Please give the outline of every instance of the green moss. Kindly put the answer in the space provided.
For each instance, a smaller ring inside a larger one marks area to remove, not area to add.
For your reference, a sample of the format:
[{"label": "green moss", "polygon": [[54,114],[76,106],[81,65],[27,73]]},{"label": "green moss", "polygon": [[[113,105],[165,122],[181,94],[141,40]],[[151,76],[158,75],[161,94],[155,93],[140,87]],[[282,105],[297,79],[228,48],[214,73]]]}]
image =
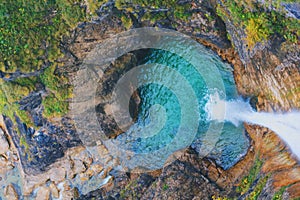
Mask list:
[{"label": "green moss", "polygon": [[246,199],[249,200],[257,200],[262,191],[266,184],[269,177],[270,176],[266,176],[262,178],[261,177],[258,183],[257,184],[254,189]]},{"label": "green moss", "polygon": [[164,1],[156,0],[116,0],[115,5],[117,9],[131,13],[135,16],[137,9],[140,10],[142,8],[146,11],[142,17],[142,21],[149,21],[153,23],[157,21],[162,20],[168,18],[176,20],[188,20],[191,15],[190,9],[191,7],[190,3],[178,4],[179,3],[175,0],[168,0]]},{"label": "green moss", "polygon": [[44,107],[44,111],[43,113],[46,118],[57,117],[62,116],[66,114],[68,110],[68,99],[72,97],[72,89],[70,85],[69,86],[67,77],[62,74],[57,74],[56,71],[57,67],[56,65],[52,65],[44,71],[44,72],[40,77],[41,81],[45,86],[50,94],[46,97],[44,98],[42,103]]},{"label": "green moss", "polygon": [[88,5],[90,12],[89,14],[93,16],[94,15],[96,15],[96,10],[104,3],[108,1],[106,0],[87,0],[88,4]]},{"label": "green moss", "polygon": [[248,175],[243,178],[239,185],[236,189],[236,191],[242,195],[246,193],[250,188],[258,176],[261,169],[262,164],[263,162],[257,158],[256,158],[255,162],[253,166],[250,170]]},{"label": "green moss", "polygon": [[29,149],[29,145],[27,144],[25,139],[24,136],[21,136],[20,141],[20,145],[23,146],[27,151]]},{"label": "green moss", "polygon": [[27,155],[27,158],[29,161],[32,160],[32,157],[29,150],[29,145],[27,143],[25,138],[23,137],[25,136],[21,136],[20,139],[20,147],[21,145],[24,149],[24,153],[23,151],[24,156]]},{"label": "green moss", "polygon": [[56,72],[57,68],[57,65],[53,65],[49,67],[40,75],[41,81],[45,86],[48,90],[55,94],[55,95],[58,99],[65,100],[72,97],[72,89],[70,85],[68,84],[69,82],[68,77],[63,74],[59,74]]},{"label": "green moss", "polygon": [[138,184],[137,180],[133,180],[129,182],[125,187],[125,188],[120,191],[120,196],[122,199],[131,197],[134,199],[138,199],[140,198],[136,198],[142,194],[136,194],[135,190],[133,189],[138,186]]},{"label": "green moss", "polygon": [[265,9],[262,5],[251,0],[243,1],[242,2],[235,0],[222,0],[223,6],[219,5],[217,7],[217,13],[224,21],[231,20],[234,24],[234,25],[241,28],[245,30],[246,36],[244,39],[249,49],[253,48],[255,44],[259,42],[263,42],[271,38],[272,35],[276,34],[280,35],[285,38],[287,42],[297,43],[300,36],[300,20],[295,19],[286,17],[283,9],[279,9],[270,11]]},{"label": "green moss", "polygon": [[287,187],[287,186],[280,188],[280,190],[275,193],[272,199],[273,200],[282,200],[283,199],[282,196],[284,192]]},{"label": "green moss", "polygon": [[79,2],[75,0],[59,0],[55,1],[49,0],[43,0],[29,1],[17,0],[11,1],[7,0],[0,1],[0,61],[2,66],[6,66],[1,70],[8,72],[15,72],[17,69],[23,72],[32,72],[40,69],[43,63],[42,61],[52,61],[61,55],[59,48],[59,43],[63,34],[64,36],[68,31],[76,26],[78,22],[85,20],[85,11],[84,7],[81,7]]},{"label": "green moss", "polygon": [[213,200],[231,200],[229,198],[225,197],[221,197],[213,195],[211,198]]},{"label": "green moss", "polygon": [[214,21],[214,17],[209,13],[206,13],[204,14],[208,21],[209,22],[210,22]]},{"label": "green moss", "polygon": [[164,192],[165,191],[169,189],[169,187],[167,183],[165,183],[162,188]]},{"label": "green moss", "polygon": [[0,81],[2,82],[0,86],[0,113],[11,118],[15,123],[15,114],[20,117],[21,120],[29,125],[33,126],[31,118],[30,119],[25,111],[20,110],[20,106],[17,102],[34,90],[34,85],[35,79],[23,78],[23,79],[24,80],[18,79],[14,82],[8,82]]},{"label": "green moss", "polygon": [[122,14],[121,20],[123,24],[126,29],[130,29],[132,27],[133,23],[131,19],[130,18],[130,17],[123,15]]},{"label": "green moss", "polygon": [[[56,60],[63,56],[59,46],[63,36],[69,35],[71,29],[77,26],[78,22],[84,21],[89,19],[90,14],[85,13],[84,0],[59,0],[55,1],[49,0],[42,0],[30,1],[16,0],[12,1],[6,0],[0,1],[0,70],[7,73],[19,71],[25,73],[41,70],[45,63],[49,63],[50,67],[43,72],[40,77],[24,78],[19,78],[13,81],[6,82],[1,79],[0,96],[0,112],[15,121],[15,114],[19,116],[23,122],[32,125],[31,121],[26,112],[20,110],[18,102],[34,90],[38,82],[42,82],[49,92],[50,96],[43,99],[43,104],[45,107],[45,116],[56,116],[66,113],[67,107],[67,99],[71,97],[71,88],[68,84],[68,80],[64,74],[54,74],[57,66]],[[92,13],[105,1],[95,0],[88,0],[89,7]],[[54,100],[54,104],[51,106],[49,100]],[[10,78],[8,74],[6,78]]]},{"label": "green moss", "polygon": [[46,118],[60,117],[64,115],[68,112],[68,103],[67,101],[61,100],[57,98],[52,94],[44,98],[42,103],[44,108],[44,109],[43,113]]}]

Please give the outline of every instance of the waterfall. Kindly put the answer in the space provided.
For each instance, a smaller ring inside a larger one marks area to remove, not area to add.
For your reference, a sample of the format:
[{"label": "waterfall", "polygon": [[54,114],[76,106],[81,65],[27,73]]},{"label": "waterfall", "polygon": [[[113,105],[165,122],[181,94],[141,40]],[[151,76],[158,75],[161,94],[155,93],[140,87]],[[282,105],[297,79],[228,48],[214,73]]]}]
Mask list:
[{"label": "waterfall", "polygon": [[208,114],[209,120],[226,121],[230,122],[236,126],[242,122],[246,122],[250,124],[254,124],[266,127],[270,129],[276,133],[290,148],[293,153],[300,159],[300,111],[294,111],[286,113],[274,113],[258,112],[254,111],[248,102],[242,99],[228,100],[230,101],[221,100],[218,94],[216,93],[211,95],[206,107]]}]

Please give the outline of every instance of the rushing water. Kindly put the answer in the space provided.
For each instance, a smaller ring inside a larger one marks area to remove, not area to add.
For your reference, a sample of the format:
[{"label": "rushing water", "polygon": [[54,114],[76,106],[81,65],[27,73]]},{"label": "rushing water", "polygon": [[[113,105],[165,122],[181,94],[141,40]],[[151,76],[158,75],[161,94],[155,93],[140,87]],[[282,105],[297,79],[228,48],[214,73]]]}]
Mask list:
[{"label": "rushing water", "polygon": [[247,122],[252,124],[256,124],[262,126],[267,127],[272,130],[282,138],[287,144],[295,155],[300,159],[300,147],[299,143],[300,139],[300,123],[297,122],[300,118],[300,112],[295,111],[287,113],[273,113],[257,112],[252,109],[248,102],[241,99],[239,99],[228,101],[221,100],[217,94],[210,96],[209,105],[209,118],[213,120],[223,121],[224,117],[219,111],[221,106],[225,108],[225,120],[232,123],[237,127],[242,122]]},{"label": "rushing water", "polygon": [[[156,82],[166,82],[175,87],[180,88],[182,83],[170,70],[162,70],[161,66],[167,66],[184,77],[191,87],[197,98],[199,118],[198,120],[199,124],[196,136],[191,146],[200,153],[203,146],[209,146],[210,142],[204,136],[209,127],[210,123],[218,123],[209,120],[206,108],[209,98],[210,93],[202,76],[192,65],[178,55],[162,50],[150,49],[144,59],[140,59],[140,64],[148,65],[152,64],[152,67],[141,69],[139,76],[139,81],[149,83],[139,88],[139,93],[141,98],[141,102],[137,121],[125,134],[121,134],[117,139],[119,145],[121,145],[131,151],[141,153],[147,153],[153,151],[158,151],[173,140],[182,122],[182,108],[177,97],[171,89],[162,84]],[[213,143],[214,147],[210,152],[209,156],[214,158],[223,168],[228,168],[237,162],[241,156],[245,154],[249,145],[248,140],[244,133],[244,129],[242,125],[235,126],[229,122],[225,122],[224,126],[216,143]],[[226,100],[235,99],[237,95],[232,73],[232,68],[215,57],[212,57],[222,76],[226,92]],[[210,63],[204,58],[199,61],[204,68]],[[150,133],[144,130],[148,126],[152,127]],[[185,96],[186,102],[193,97]],[[189,122],[183,126],[188,130]],[[187,112],[193,112],[193,109]]]}]

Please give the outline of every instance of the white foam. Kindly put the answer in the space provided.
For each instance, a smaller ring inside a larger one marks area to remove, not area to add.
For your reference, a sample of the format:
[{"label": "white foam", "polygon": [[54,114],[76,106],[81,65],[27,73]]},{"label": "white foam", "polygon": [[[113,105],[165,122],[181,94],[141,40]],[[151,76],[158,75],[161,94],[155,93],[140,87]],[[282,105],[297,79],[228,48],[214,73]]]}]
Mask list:
[{"label": "white foam", "polygon": [[295,155],[300,159],[300,111],[295,111],[283,114],[277,113],[256,112],[252,109],[249,103],[241,99],[238,99],[230,101],[225,101],[220,99],[219,95],[216,93],[211,95],[208,102],[206,106],[206,110],[208,113],[209,120],[228,121],[232,123],[237,126],[240,122],[246,122],[252,124],[256,124],[262,126],[267,127],[275,132],[281,138],[285,141]]}]

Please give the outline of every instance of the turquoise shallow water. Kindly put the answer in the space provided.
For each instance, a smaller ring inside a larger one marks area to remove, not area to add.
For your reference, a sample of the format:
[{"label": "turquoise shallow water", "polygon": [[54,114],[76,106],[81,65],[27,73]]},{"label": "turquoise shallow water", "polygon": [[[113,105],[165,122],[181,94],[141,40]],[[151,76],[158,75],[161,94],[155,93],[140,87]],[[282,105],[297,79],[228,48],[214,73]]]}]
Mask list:
[{"label": "turquoise shallow water", "polygon": [[[155,49],[148,49],[145,57],[140,60],[140,64],[147,67],[140,68],[138,80],[142,83],[147,83],[139,88],[139,92],[141,100],[138,117],[136,122],[125,134],[121,134],[117,139],[120,145],[133,152],[146,154],[150,152],[157,151],[166,146],[173,141],[180,127],[189,134],[190,129],[189,124],[189,120],[196,120],[198,123],[197,132],[191,145],[195,150],[201,154],[201,147],[211,145],[205,137],[205,135],[211,123],[219,123],[208,120],[206,109],[206,105],[209,95],[213,91],[209,91],[202,74],[186,60],[175,54],[167,51]],[[216,136],[218,138],[211,148],[208,156],[214,158],[223,168],[227,169],[237,162],[241,156],[245,154],[249,145],[248,140],[244,133],[244,129],[242,125],[238,127],[226,122],[220,134]],[[236,98],[237,95],[231,67],[223,62],[213,55],[208,63],[205,55],[202,60],[198,60],[202,67],[207,67],[213,62],[217,67],[222,77],[226,93],[225,98],[228,100]],[[182,79],[177,78],[179,73],[186,83],[190,86],[196,97],[198,111],[196,110],[198,118],[196,119],[183,120],[183,109],[192,116],[195,116],[193,106],[189,107],[188,102],[194,97],[184,91],[183,83]],[[180,105],[179,98],[183,99],[187,104],[184,108]],[[173,87],[168,87],[163,83],[167,83]],[[172,90],[179,88],[177,93]],[[217,78],[211,75],[210,79]],[[144,130],[148,127],[147,131]]]}]

